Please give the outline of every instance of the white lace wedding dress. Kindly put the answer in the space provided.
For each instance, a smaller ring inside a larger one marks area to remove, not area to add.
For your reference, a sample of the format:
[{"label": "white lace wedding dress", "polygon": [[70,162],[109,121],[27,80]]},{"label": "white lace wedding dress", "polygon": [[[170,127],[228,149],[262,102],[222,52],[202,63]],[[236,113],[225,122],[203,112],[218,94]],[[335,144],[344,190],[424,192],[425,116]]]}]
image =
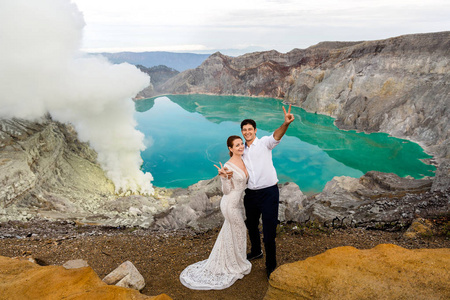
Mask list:
[{"label": "white lace wedding dress", "polygon": [[212,250],[208,259],[193,264],[184,269],[180,275],[180,280],[182,284],[191,289],[202,290],[218,290],[228,288],[237,280],[250,273],[251,267],[251,263],[246,258],[247,236],[245,222],[245,215],[242,197],[244,191],[247,185],[247,178],[243,170],[229,162],[224,165],[229,169],[233,171],[233,178],[229,180],[221,178],[222,182],[222,189],[224,194],[221,200],[220,208],[225,220]]}]

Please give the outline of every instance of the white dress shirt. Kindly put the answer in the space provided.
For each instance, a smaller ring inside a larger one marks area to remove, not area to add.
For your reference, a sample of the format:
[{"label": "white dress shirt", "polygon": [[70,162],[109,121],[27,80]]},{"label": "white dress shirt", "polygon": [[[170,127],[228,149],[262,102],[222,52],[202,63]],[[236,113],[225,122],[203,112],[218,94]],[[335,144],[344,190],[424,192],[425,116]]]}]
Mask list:
[{"label": "white dress shirt", "polygon": [[272,156],[272,149],[281,142],[274,139],[273,134],[269,136],[265,136],[260,139],[256,138],[250,146],[245,145],[243,160],[249,174],[248,189],[255,190],[261,189],[275,185],[278,181],[276,171],[273,165]]}]

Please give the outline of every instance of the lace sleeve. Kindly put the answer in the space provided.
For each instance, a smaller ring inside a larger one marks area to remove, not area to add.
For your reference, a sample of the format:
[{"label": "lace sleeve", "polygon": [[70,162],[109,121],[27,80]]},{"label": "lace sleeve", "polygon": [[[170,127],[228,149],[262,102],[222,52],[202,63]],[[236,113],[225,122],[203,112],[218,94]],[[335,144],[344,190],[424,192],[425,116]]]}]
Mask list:
[{"label": "lace sleeve", "polygon": [[228,194],[234,189],[233,179],[228,179],[221,177],[222,186],[222,190],[223,194],[227,195]]}]

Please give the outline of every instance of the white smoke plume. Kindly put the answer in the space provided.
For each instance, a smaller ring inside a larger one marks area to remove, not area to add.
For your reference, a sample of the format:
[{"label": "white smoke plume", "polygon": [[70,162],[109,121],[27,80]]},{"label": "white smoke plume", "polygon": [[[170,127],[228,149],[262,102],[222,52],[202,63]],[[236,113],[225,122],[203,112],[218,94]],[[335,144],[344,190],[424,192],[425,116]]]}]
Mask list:
[{"label": "white smoke plume", "polygon": [[82,14],[70,0],[1,0],[0,5],[0,118],[22,118],[35,121],[47,113],[55,120],[65,123],[71,123],[78,132],[80,140],[87,142],[98,152],[98,160],[110,179],[114,182],[117,194],[129,191],[134,193],[149,194],[153,192],[150,173],[144,173],[139,169],[142,162],[140,151],[144,149],[144,135],[135,129],[133,96],[149,84],[149,77],[134,66],[127,64],[114,65],[102,58],[85,56],[79,51],[85,22]]}]

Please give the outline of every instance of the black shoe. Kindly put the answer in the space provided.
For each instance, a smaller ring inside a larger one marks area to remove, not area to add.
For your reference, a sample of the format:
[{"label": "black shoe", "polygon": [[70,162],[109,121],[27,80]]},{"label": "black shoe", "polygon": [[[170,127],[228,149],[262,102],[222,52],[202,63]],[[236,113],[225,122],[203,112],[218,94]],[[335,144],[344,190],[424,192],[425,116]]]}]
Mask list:
[{"label": "black shoe", "polygon": [[251,261],[250,260],[258,259],[263,257],[263,253],[261,250],[261,252],[257,254],[249,253],[247,255],[247,260]]},{"label": "black shoe", "polygon": [[267,275],[267,279],[270,280],[270,276],[271,274],[275,269],[276,268],[272,269],[266,269]]}]

